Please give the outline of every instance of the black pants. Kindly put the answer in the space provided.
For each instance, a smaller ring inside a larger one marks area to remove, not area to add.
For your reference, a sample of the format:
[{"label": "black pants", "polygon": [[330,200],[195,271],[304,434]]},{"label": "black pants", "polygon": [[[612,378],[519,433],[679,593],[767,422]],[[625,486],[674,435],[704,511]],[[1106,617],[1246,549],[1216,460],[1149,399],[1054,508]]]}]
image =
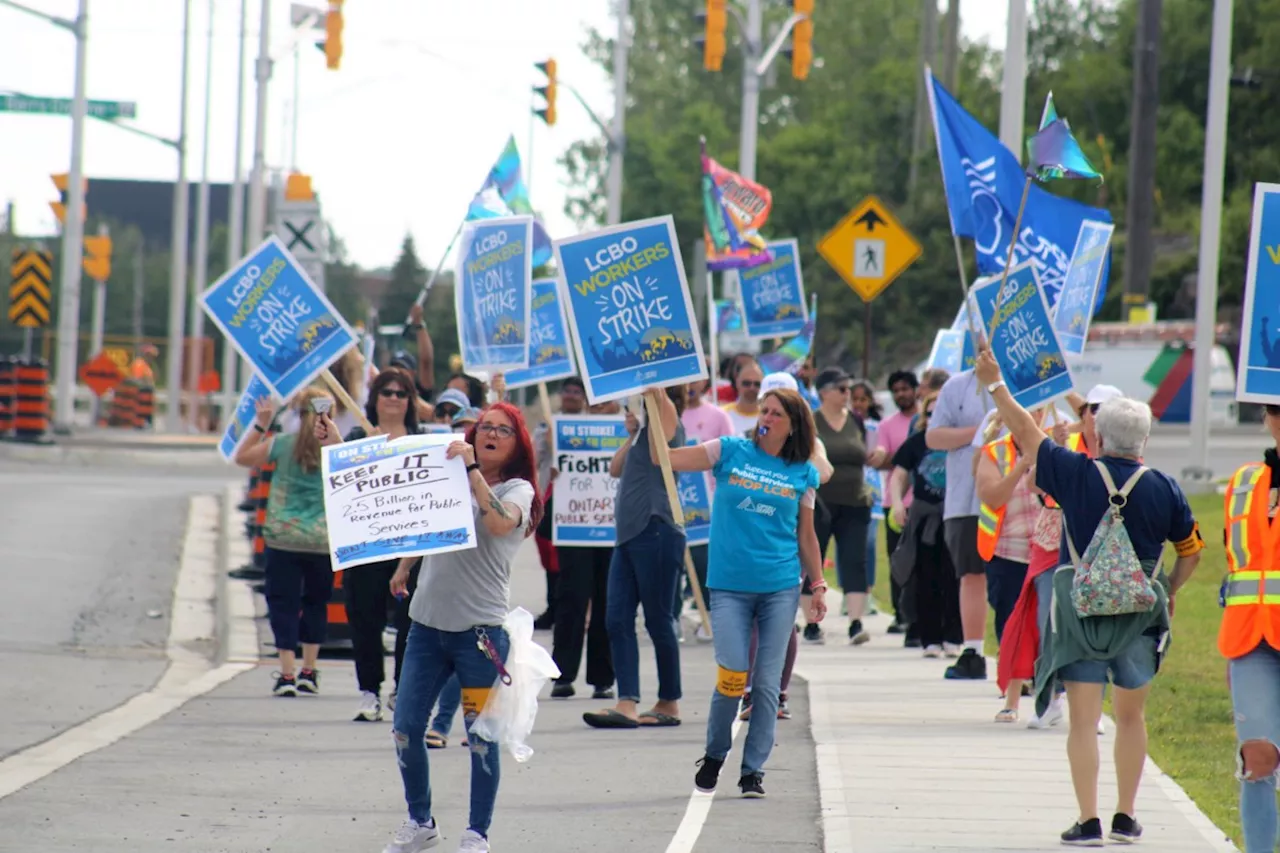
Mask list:
[{"label": "black pants", "polygon": [[391,598],[389,583],[399,560],[393,560],[346,569],[344,573],[343,586],[345,594],[344,604],[352,640],[352,652],[359,690],[379,694],[385,677],[385,653],[383,635],[387,622],[388,609]]},{"label": "black pants", "polygon": [[987,599],[995,614],[995,629],[997,641],[1002,639],[1003,631],[1020,595],[1028,569],[1028,564],[1016,562],[995,555],[987,564],[986,572],[987,580]]},{"label": "black pants", "polygon": [[411,568],[407,585],[406,596],[397,602],[395,613],[396,640],[394,652],[394,679],[397,687],[400,679],[409,634],[412,622],[409,613],[410,603],[415,593],[422,561],[418,559]]},{"label": "black pants", "polygon": [[[886,515],[884,525],[884,531],[887,556],[891,559],[901,539],[901,532],[892,530],[889,524],[888,511],[886,508]],[[892,577],[892,573],[890,570],[891,606],[894,613],[894,619],[895,623],[901,624],[901,620],[898,618],[899,606],[902,590],[901,585]]]},{"label": "black pants", "polygon": [[[614,677],[606,619],[607,585],[613,549],[605,547],[556,547],[559,566],[553,635],[553,658],[561,673],[557,683],[571,684],[577,679],[585,640],[587,649],[586,681],[595,687],[602,689],[613,685]],[[588,604],[591,610],[590,627],[586,625]]]},{"label": "black pants", "polygon": [[299,644],[321,644],[325,642],[327,627],[327,607],[332,595],[334,580],[330,559],[328,553],[306,553],[268,548],[265,578],[265,596],[267,603],[269,620],[277,650],[296,650]]},{"label": "black pants", "polygon": [[944,642],[958,644],[964,642],[959,609],[959,587],[952,562],[941,529],[933,546],[921,542],[918,547],[915,579],[917,618],[913,626],[923,646],[940,645]]},{"label": "black pants", "polygon": [[703,599],[704,604],[709,611],[711,604],[711,591],[707,585],[708,562],[709,556],[709,545],[695,545],[689,547],[690,555],[695,568],[695,572]]}]

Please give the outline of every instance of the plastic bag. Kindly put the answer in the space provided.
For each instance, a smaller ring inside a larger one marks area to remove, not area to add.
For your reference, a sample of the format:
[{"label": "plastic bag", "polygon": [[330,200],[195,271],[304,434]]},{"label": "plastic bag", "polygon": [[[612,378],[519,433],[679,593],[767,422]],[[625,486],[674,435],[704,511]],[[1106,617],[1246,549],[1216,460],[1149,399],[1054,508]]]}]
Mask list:
[{"label": "plastic bag", "polygon": [[505,667],[511,678],[509,686],[497,677],[485,706],[472,725],[471,731],[473,735],[507,748],[516,762],[525,763],[535,751],[526,743],[533,729],[538,708],[538,695],[547,682],[559,677],[560,673],[549,652],[533,640],[534,618],[526,609],[517,607],[508,614],[503,624],[509,639],[509,650]]}]

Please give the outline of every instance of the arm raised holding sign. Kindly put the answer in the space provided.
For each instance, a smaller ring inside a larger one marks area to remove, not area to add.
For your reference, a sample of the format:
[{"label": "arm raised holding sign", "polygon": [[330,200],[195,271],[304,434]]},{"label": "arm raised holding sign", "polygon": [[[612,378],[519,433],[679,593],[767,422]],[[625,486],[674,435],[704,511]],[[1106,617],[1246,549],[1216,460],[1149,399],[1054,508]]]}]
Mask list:
[{"label": "arm raised holding sign", "polygon": [[269,397],[258,398],[255,405],[256,414],[251,435],[241,444],[234,457],[234,462],[242,467],[255,468],[261,467],[268,462],[272,443],[272,437],[268,430],[276,414],[275,404]]}]

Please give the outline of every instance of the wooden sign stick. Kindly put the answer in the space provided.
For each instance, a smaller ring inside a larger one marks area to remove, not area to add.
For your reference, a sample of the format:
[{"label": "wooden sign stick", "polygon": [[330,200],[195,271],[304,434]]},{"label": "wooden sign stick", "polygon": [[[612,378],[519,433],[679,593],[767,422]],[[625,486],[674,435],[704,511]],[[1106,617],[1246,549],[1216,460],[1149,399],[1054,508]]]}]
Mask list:
[{"label": "wooden sign stick", "polygon": [[371,436],[375,434],[375,428],[368,420],[362,407],[361,408],[333,375],[329,369],[325,369],[320,375],[321,380],[327,385],[329,389],[348,411],[352,412],[367,435]]}]

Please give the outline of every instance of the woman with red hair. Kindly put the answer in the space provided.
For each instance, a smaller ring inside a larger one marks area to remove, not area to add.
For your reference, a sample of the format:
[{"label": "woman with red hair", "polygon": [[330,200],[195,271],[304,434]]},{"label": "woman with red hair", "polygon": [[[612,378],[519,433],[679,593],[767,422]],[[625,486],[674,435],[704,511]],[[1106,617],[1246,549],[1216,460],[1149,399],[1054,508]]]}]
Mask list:
[{"label": "woman with red hair", "polygon": [[[471,733],[472,724],[485,705],[496,677],[503,672],[510,642],[502,626],[509,609],[509,582],[512,562],[524,539],[536,529],[543,510],[538,495],[535,454],[523,416],[517,407],[501,402],[488,406],[462,440],[450,444],[446,456],[464,460],[476,519],[476,548],[426,556],[410,606],[411,624],[394,715],[394,737],[409,815],[383,853],[415,853],[437,845],[441,834],[432,815],[428,760],[423,741],[429,712],[447,681],[455,674],[459,681],[471,754],[470,817],[458,849],[463,853],[485,853],[490,849],[487,839],[499,782],[499,746]],[[408,574],[403,563],[391,580],[392,594],[404,594]]]}]

